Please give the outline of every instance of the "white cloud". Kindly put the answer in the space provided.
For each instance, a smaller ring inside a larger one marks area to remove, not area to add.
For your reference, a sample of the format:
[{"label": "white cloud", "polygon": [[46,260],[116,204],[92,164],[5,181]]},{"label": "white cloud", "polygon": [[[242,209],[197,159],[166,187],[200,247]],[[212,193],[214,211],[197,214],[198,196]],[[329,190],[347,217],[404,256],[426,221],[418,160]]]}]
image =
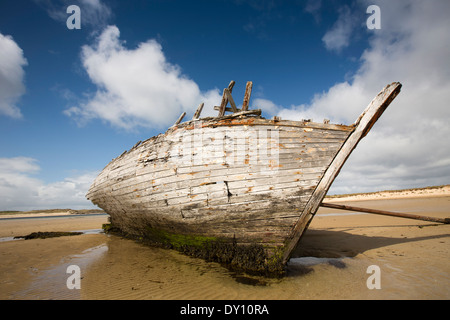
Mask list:
[{"label": "white cloud", "polygon": [[81,15],[81,28],[88,26],[90,27],[101,28],[105,26],[112,17],[112,10],[100,0],[33,0],[44,9],[51,18],[61,23],[65,23],[70,15],[66,11],[68,6],[72,5],[76,5],[80,7]]},{"label": "white cloud", "polygon": [[23,67],[27,65],[27,60],[24,58],[23,51],[16,43],[11,36],[6,36],[0,33],[0,115],[3,114],[15,118],[21,118],[22,116],[20,109],[16,106],[19,99],[25,92],[24,77],[25,73]]},{"label": "white cloud", "polygon": [[322,40],[328,50],[333,51],[339,52],[350,44],[350,39],[357,21],[348,6],[344,6],[339,9],[339,15],[337,20],[331,29],[323,36]]},{"label": "white cloud", "polygon": [[13,158],[0,158],[0,210],[28,210],[39,209],[62,208],[80,209],[94,207],[85,197],[89,187],[97,174],[96,172],[89,173],[67,178],[61,181],[50,183],[46,183],[32,176],[41,170],[36,159],[25,157],[15,157]]},{"label": "white cloud", "polygon": [[[311,118],[319,122],[325,117],[339,123],[353,123],[374,96],[387,84],[394,81],[400,81],[403,85],[402,91],[383,115],[366,138],[361,142],[351,156],[333,185],[330,193],[374,191],[374,190],[445,184],[450,183],[450,109],[448,105],[450,98],[450,65],[447,60],[450,55],[450,21],[446,16],[450,9],[450,1],[397,1],[375,1],[381,7],[382,29],[368,31],[371,43],[361,57],[361,66],[350,81],[336,84],[323,93],[317,94],[309,104],[282,109],[278,114],[283,118],[294,119]],[[374,1],[360,1],[361,8],[366,8]]]},{"label": "white cloud", "polygon": [[194,112],[200,102],[205,102],[204,116],[220,103],[221,95],[217,89],[206,92],[201,92],[197,84],[182,73],[181,68],[167,61],[159,43],[152,39],[142,43],[135,49],[126,49],[119,37],[119,29],[115,26],[109,26],[101,34],[94,45],[82,47],[82,62],[91,80],[97,87],[95,94],[86,102],[65,111],[67,115],[76,117],[81,122],[96,118],[106,121],[115,126],[126,129],[130,129],[140,126],[146,127],[151,126],[166,127],[174,122],[183,111]]},{"label": "white cloud", "polygon": [[[284,118],[288,118],[293,120],[310,119],[320,123],[325,117],[335,123],[353,123],[363,110],[362,106],[366,106],[372,98],[368,99],[369,95],[358,83],[351,84],[347,82],[343,82],[335,85],[326,92],[315,94],[310,104],[304,104],[297,106],[292,106],[288,109],[281,109],[278,114]],[[373,91],[372,97],[378,92]]]},{"label": "white cloud", "polygon": [[261,109],[263,114],[267,116],[268,115],[269,117],[273,115],[276,115],[282,107],[277,105],[271,101],[267,99],[259,98],[257,98],[253,100],[252,104],[254,107],[250,109]]},{"label": "white cloud", "polygon": [[38,192],[40,207],[44,208],[49,206],[55,208],[62,208],[81,209],[93,207],[92,203],[86,199],[86,194],[90,186],[98,174],[98,172],[91,172],[80,175],[66,178],[64,180],[47,184],[40,185],[38,188]]},{"label": "white cloud", "polygon": [[304,11],[311,14],[314,18],[317,23],[320,22],[321,18],[320,17],[319,12],[322,6],[322,1],[320,0],[308,0],[305,6]]}]

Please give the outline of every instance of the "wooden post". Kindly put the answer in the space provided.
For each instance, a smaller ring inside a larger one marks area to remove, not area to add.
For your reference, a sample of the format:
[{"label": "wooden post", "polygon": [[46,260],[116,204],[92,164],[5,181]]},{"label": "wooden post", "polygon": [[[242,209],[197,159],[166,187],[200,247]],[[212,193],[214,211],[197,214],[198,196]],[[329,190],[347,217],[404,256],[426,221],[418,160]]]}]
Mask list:
[{"label": "wooden post", "polygon": [[249,104],[252,88],[252,82],[250,81],[248,81],[246,85],[246,88],[243,103],[242,107],[242,111],[247,111],[249,106]]},{"label": "wooden post", "polygon": [[227,87],[225,90],[225,92],[227,96],[227,98],[230,104],[231,108],[233,112],[237,112],[238,110],[235,103],[230,91]]},{"label": "wooden post", "polygon": [[179,124],[182,120],[186,114],[186,112],[183,112],[178,119],[174,124],[173,126],[175,126]]},{"label": "wooden post", "polygon": [[375,214],[391,216],[411,219],[442,223],[446,224],[450,224],[450,218],[443,218],[429,217],[423,216],[404,213],[394,212],[382,210],[373,209],[357,207],[351,206],[328,203],[323,203],[322,201],[321,206],[324,207],[337,209],[344,210],[362,212]]},{"label": "wooden post", "polygon": [[204,105],[204,103],[201,103],[198,107],[192,119],[194,120],[199,119],[200,115]]},{"label": "wooden post", "polygon": [[219,112],[218,117],[223,117],[225,113],[225,109],[228,102],[226,94],[226,87],[223,92],[223,94],[221,104],[219,107]]},{"label": "wooden post", "polygon": [[[227,107],[226,106],[225,111],[232,112],[234,111],[230,108],[228,107]],[[220,106],[214,106],[214,110],[219,111],[220,110]],[[238,110],[239,112],[239,109]]]},{"label": "wooden post", "polygon": [[235,81],[232,80],[229,85],[228,88],[224,88],[221,104],[219,108],[219,112],[218,117],[223,117],[225,113],[226,109],[225,111],[226,106],[228,103],[228,99],[226,91],[228,89],[230,95],[235,84]]},{"label": "wooden post", "polygon": [[235,81],[233,80],[231,81],[230,82],[228,88],[228,89],[230,92],[231,93],[235,84]]}]

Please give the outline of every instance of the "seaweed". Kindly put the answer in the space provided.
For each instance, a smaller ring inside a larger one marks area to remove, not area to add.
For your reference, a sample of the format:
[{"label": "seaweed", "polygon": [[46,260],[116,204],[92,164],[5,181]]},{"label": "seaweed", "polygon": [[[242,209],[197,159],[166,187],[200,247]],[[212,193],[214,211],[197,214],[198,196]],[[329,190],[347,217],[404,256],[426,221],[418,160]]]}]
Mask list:
[{"label": "seaweed", "polygon": [[26,240],[35,239],[43,239],[56,237],[67,236],[71,236],[83,234],[82,232],[42,232],[38,231],[40,232],[34,232],[30,234],[23,236],[18,236],[14,237],[14,239],[18,239],[22,238]]}]

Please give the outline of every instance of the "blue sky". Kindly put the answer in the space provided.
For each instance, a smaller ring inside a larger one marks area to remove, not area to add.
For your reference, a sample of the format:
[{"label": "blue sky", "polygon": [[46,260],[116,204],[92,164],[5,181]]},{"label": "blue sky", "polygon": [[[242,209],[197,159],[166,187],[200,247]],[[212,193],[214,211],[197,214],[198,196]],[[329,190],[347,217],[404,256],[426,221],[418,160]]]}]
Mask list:
[{"label": "blue sky", "polygon": [[[191,116],[199,102],[205,102],[205,111],[219,104],[222,89],[232,80],[237,81],[232,95],[240,102],[247,81],[254,81],[251,106],[262,108],[266,117],[278,115],[285,119],[312,118],[320,123],[325,117],[337,123],[352,123],[377,93],[388,83],[399,80],[404,86],[402,92],[348,162],[330,191],[334,193],[359,192],[448,184],[450,176],[449,119],[450,83],[448,1],[379,1],[258,1],[254,0],[214,1],[25,0],[21,1],[3,0],[0,7],[0,210],[61,207],[82,208],[91,206],[84,196],[95,175],[112,159],[139,141],[165,131],[184,110]],[[366,22],[370,15],[365,11],[370,4],[377,4],[381,11],[381,29],[368,30]],[[81,12],[81,29],[67,29],[66,22],[70,15],[65,11],[69,5],[79,5]]]}]

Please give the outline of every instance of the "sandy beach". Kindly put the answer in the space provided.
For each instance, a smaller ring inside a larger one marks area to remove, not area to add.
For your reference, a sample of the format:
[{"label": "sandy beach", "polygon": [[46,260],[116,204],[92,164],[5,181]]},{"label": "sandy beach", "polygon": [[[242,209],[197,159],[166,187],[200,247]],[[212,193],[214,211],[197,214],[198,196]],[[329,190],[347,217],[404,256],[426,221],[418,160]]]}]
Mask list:
[{"label": "sandy beach", "polygon": [[[0,219],[0,299],[284,299],[450,299],[450,225],[370,214],[363,214],[321,207],[288,265],[288,277],[281,279],[266,279],[232,274],[220,265],[184,256],[174,251],[146,247],[132,241],[96,232],[107,219],[106,215],[54,217],[31,219]],[[327,202],[347,203],[357,206],[438,217],[450,217],[450,189],[446,187],[434,191],[385,194],[361,195],[343,198],[326,198]],[[27,234],[38,231],[74,231],[95,230],[90,233],[75,236],[46,239],[18,240],[11,241],[11,237]],[[66,283],[69,276],[66,269],[70,265],[78,265],[82,272],[80,290],[68,289]],[[377,265],[381,272],[381,289],[369,289],[367,285],[369,274],[367,270],[370,265]]]}]

